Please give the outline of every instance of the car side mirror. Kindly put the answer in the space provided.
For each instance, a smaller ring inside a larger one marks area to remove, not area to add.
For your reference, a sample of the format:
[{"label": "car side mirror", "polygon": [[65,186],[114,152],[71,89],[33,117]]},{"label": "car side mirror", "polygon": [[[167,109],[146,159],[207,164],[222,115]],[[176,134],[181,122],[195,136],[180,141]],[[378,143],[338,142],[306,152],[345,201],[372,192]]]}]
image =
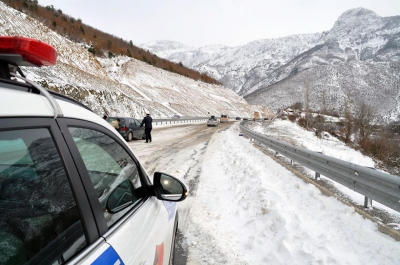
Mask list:
[{"label": "car side mirror", "polygon": [[188,195],[188,189],[185,184],[178,179],[174,177],[164,173],[160,172],[154,172],[153,186],[155,195],[158,199],[168,201],[183,201]]},{"label": "car side mirror", "polygon": [[116,213],[128,207],[133,204],[134,200],[134,188],[131,181],[128,179],[126,179],[117,186],[110,194],[107,199],[106,206],[106,208],[107,212],[112,213]]}]

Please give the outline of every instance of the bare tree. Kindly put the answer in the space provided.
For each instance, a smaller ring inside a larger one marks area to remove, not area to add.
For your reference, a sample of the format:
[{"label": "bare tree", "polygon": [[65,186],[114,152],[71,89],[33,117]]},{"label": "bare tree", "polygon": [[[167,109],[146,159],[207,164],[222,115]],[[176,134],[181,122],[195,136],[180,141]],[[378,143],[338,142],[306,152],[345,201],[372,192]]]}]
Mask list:
[{"label": "bare tree", "polygon": [[372,131],[374,123],[375,116],[371,108],[371,107],[364,103],[361,103],[356,115],[356,120],[355,120],[357,128],[359,131],[359,143],[362,143],[366,141],[370,135]]},{"label": "bare tree", "polygon": [[310,89],[310,84],[307,80],[304,85],[305,87],[305,111],[306,129],[308,129],[309,128],[311,116],[310,111]]},{"label": "bare tree", "polygon": [[349,143],[350,141],[350,137],[353,130],[353,118],[349,109],[348,101],[346,101],[345,104],[344,115],[346,120],[345,123],[345,143]]},{"label": "bare tree", "polygon": [[322,92],[322,108],[320,110],[322,115],[326,115],[328,111],[327,112],[326,101],[326,92],[325,88]]}]

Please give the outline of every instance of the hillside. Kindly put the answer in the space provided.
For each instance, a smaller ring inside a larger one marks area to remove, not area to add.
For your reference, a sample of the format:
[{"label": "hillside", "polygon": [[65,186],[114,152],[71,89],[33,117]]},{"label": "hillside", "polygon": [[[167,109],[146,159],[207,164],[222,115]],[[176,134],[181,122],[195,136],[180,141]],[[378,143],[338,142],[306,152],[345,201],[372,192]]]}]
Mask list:
[{"label": "hillside", "polygon": [[249,105],[244,99],[229,89],[219,85],[215,85],[193,80],[171,72],[160,69],[143,62],[127,56],[118,56],[111,58],[100,58],[87,51],[81,44],[75,43],[58,34],[36,20],[0,2],[0,34],[11,36],[18,35],[41,40],[55,47],[58,52],[57,66],[52,67],[32,68],[24,67],[23,70],[29,78],[51,89],[70,96],[86,104],[98,114],[119,115],[125,115],[135,117],[142,117],[149,111],[154,118],[169,117],[176,113],[186,116],[207,116],[211,113],[217,115],[224,113],[234,116],[251,116],[254,111],[260,111],[264,116],[268,115],[268,110],[263,107]]},{"label": "hillside", "polygon": [[350,107],[350,111],[354,113],[362,102],[372,107],[375,114],[388,120],[394,120],[398,119],[397,115],[400,113],[398,80],[400,80],[400,71],[396,68],[392,67],[387,63],[371,63],[359,61],[355,61],[346,64],[326,65],[311,68],[288,77],[283,80],[269,86],[256,91],[245,97],[247,101],[256,104],[266,104],[274,110],[281,109],[286,106],[290,106],[298,102],[305,103],[308,97],[309,108],[316,112],[321,112],[326,109],[339,115],[343,115],[346,103]]},{"label": "hillside", "polygon": [[85,24],[79,17],[78,19],[63,13],[62,9],[57,9],[52,5],[44,7],[38,4],[38,0],[1,0],[11,7],[28,15],[41,22],[52,30],[74,42],[84,44],[84,47],[95,56],[107,58],[111,58],[115,56],[124,55],[144,62],[159,68],[185,76],[192,79],[214,84],[221,84],[220,82],[205,74],[186,67],[180,62],[175,63],[158,57],[158,56],[134,45],[132,41],[128,41],[113,35],[94,28]]}]

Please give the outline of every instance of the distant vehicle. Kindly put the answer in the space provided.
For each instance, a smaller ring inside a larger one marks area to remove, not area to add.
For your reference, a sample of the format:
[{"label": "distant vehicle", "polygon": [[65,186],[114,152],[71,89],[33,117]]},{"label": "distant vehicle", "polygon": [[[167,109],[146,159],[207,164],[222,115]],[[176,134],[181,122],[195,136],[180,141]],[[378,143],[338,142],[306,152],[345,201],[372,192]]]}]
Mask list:
[{"label": "distant vehicle", "polygon": [[178,119],[182,117],[181,116],[177,114],[175,114],[171,117],[174,119]]},{"label": "distant vehicle", "polygon": [[243,120],[247,121],[249,119],[247,118],[243,118]]},{"label": "distant vehicle", "polygon": [[269,118],[264,118],[264,120],[269,120]]},{"label": "distant vehicle", "polygon": [[207,122],[207,126],[210,127],[214,127],[218,125],[218,120],[214,118],[210,118]]},{"label": "distant vehicle", "polygon": [[241,118],[240,117],[236,117],[235,120],[241,120]]},{"label": "distant vehicle", "polygon": [[120,125],[118,131],[121,135],[128,142],[134,139],[145,139],[145,136],[144,127],[140,127],[140,123],[137,119],[128,117],[108,117],[106,121],[110,123],[118,118],[120,119]]},{"label": "distant vehicle", "polygon": [[213,115],[209,118],[212,119],[216,119],[214,115]]},{"label": "distant vehicle", "polygon": [[226,122],[228,122],[229,118],[228,115],[222,114],[220,120],[221,123]]}]

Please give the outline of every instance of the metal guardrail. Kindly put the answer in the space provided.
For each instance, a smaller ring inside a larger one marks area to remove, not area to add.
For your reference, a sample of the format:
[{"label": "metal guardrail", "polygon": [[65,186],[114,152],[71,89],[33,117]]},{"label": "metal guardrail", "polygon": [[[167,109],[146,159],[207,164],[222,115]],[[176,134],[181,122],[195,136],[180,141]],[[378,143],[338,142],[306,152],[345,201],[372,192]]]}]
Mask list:
[{"label": "metal guardrail", "polygon": [[168,124],[181,123],[185,123],[199,121],[205,121],[209,119],[211,117],[182,117],[180,118],[173,118],[157,119],[153,119],[153,123],[157,124],[155,125],[162,124]]},{"label": "metal guardrail", "polygon": [[400,212],[400,177],[392,175],[369,168],[335,158],[292,145],[288,143],[274,139],[269,138],[264,135],[254,132],[245,127],[243,121],[240,125],[241,131],[247,136],[300,164],[316,172],[316,178],[321,174],[365,196],[364,207],[368,203],[372,203],[371,199],[375,200],[380,203],[392,209]]}]

